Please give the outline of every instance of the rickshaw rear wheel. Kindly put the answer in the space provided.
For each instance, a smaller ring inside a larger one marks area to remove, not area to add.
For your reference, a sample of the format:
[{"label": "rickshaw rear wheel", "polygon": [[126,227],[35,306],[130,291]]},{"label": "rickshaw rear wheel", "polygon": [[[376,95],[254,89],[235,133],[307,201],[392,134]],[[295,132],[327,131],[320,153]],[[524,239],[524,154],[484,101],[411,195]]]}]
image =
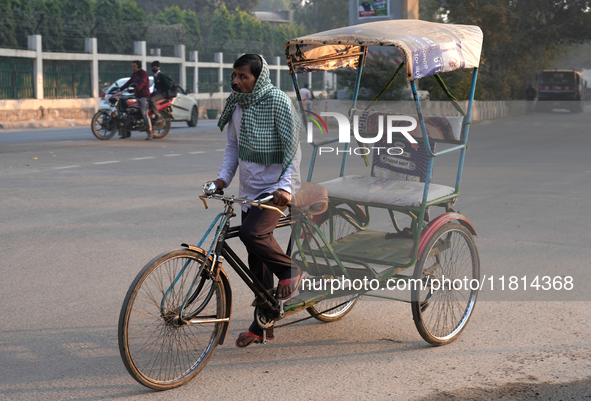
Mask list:
[{"label": "rickshaw rear wheel", "polygon": [[[359,298],[359,295],[347,295],[342,297],[325,299],[306,309],[309,314],[318,320],[325,322],[332,322],[341,319],[351,310]],[[337,214],[333,214],[333,239],[337,240],[355,232],[360,231],[345,218]],[[319,221],[317,225],[326,238],[330,241],[330,229],[328,211]],[[363,224],[357,214],[342,208],[337,209],[359,225]]]},{"label": "rickshaw rear wheel", "polygon": [[436,346],[445,345],[455,340],[463,330],[471,317],[477,297],[480,283],[480,267],[478,250],[472,234],[466,227],[457,223],[447,223],[438,229],[428,241],[416,265],[413,278],[415,282],[411,285],[412,295],[411,303],[414,322],[422,338],[429,343]]}]

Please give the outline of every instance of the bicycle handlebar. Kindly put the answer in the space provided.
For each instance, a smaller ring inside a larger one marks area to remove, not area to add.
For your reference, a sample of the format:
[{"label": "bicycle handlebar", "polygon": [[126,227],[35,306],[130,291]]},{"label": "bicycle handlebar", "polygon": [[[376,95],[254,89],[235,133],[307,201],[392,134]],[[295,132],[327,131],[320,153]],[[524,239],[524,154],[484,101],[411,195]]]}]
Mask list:
[{"label": "bicycle handlebar", "polygon": [[206,199],[212,199],[230,202],[232,203],[247,204],[261,208],[273,210],[279,213],[284,217],[288,216],[276,207],[268,205],[262,204],[273,199],[273,195],[270,195],[264,198],[255,200],[244,199],[233,196],[229,196],[217,194],[209,194],[203,193],[205,194],[198,196],[203,202],[206,209],[208,208],[206,201]]}]

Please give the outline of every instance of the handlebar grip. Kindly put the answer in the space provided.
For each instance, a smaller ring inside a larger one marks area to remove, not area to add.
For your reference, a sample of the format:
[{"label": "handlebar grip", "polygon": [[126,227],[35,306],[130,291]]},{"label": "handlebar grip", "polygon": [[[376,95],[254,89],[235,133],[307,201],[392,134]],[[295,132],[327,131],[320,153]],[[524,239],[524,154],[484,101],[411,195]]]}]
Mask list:
[{"label": "handlebar grip", "polygon": [[269,201],[273,199],[273,195],[270,195],[268,196],[257,201],[257,202],[262,203]]}]

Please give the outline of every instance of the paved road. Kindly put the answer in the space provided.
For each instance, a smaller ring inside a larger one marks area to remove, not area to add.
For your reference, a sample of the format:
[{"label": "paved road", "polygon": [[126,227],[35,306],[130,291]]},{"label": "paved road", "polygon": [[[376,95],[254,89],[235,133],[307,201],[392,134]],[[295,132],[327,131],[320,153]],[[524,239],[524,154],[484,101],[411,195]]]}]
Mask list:
[{"label": "paved road", "polygon": [[[187,386],[160,394],[143,388],[128,376],[118,354],[116,330],[119,312],[127,287],[142,266],[155,255],[178,247],[181,242],[197,242],[216,212],[215,204],[205,211],[197,197],[201,183],[215,177],[226,139],[211,121],[200,121],[196,130],[177,123],[165,140],[144,141],[141,134],[126,140],[97,141],[87,129],[75,127],[34,131],[5,131],[0,133],[0,221],[1,254],[0,400],[90,400],[105,399],[146,400],[245,399],[346,400],[485,399],[513,399],[517,393],[524,399],[581,398],[589,394],[591,322],[586,276],[591,264],[588,229],[591,219],[585,203],[591,198],[591,164],[587,153],[591,145],[591,113],[578,114],[555,113],[505,119],[473,125],[458,209],[472,220],[478,232],[482,271],[497,282],[500,276],[572,275],[577,293],[493,289],[482,293],[470,324],[455,343],[436,349],[425,344],[415,329],[409,305],[365,297],[344,320],[326,325],[309,321],[280,330],[274,343],[238,351],[232,341],[251,319],[250,296],[235,274],[229,272],[235,296],[229,337],[205,369]],[[314,182],[337,176],[336,156],[319,159]],[[442,158],[436,171],[436,181],[444,183],[454,179],[454,161]],[[347,173],[364,173],[361,160],[351,159]]]}]

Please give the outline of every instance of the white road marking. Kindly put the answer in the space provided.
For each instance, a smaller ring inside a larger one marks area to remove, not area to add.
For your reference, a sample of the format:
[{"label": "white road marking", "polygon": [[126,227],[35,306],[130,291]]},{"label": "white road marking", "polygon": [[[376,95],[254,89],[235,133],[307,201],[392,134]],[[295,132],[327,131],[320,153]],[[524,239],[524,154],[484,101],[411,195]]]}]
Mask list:
[{"label": "white road marking", "polygon": [[[109,164],[120,163],[120,161],[112,160],[113,161],[94,162],[93,165],[104,165]],[[73,165],[69,166],[54,167],[53,169],[67,169],[81,167],[80,165]],[[144,157],[131,158],[130,160],[143,160],[154,159],[154,156],[148,156]],[[182,156],[182,154],[165,154],[164,157],[171,157]],[[197,151],[193,152],[188,152],[188,154],[201,154],[208,153],[205,151]],[[215,149],[216,152],[224,152],[226,149]]]},{"label": "white road marking", "polygon": [[73,165],[69,166],[55,167],[52,169],[66,169],[80,167],[80,165]]}]

